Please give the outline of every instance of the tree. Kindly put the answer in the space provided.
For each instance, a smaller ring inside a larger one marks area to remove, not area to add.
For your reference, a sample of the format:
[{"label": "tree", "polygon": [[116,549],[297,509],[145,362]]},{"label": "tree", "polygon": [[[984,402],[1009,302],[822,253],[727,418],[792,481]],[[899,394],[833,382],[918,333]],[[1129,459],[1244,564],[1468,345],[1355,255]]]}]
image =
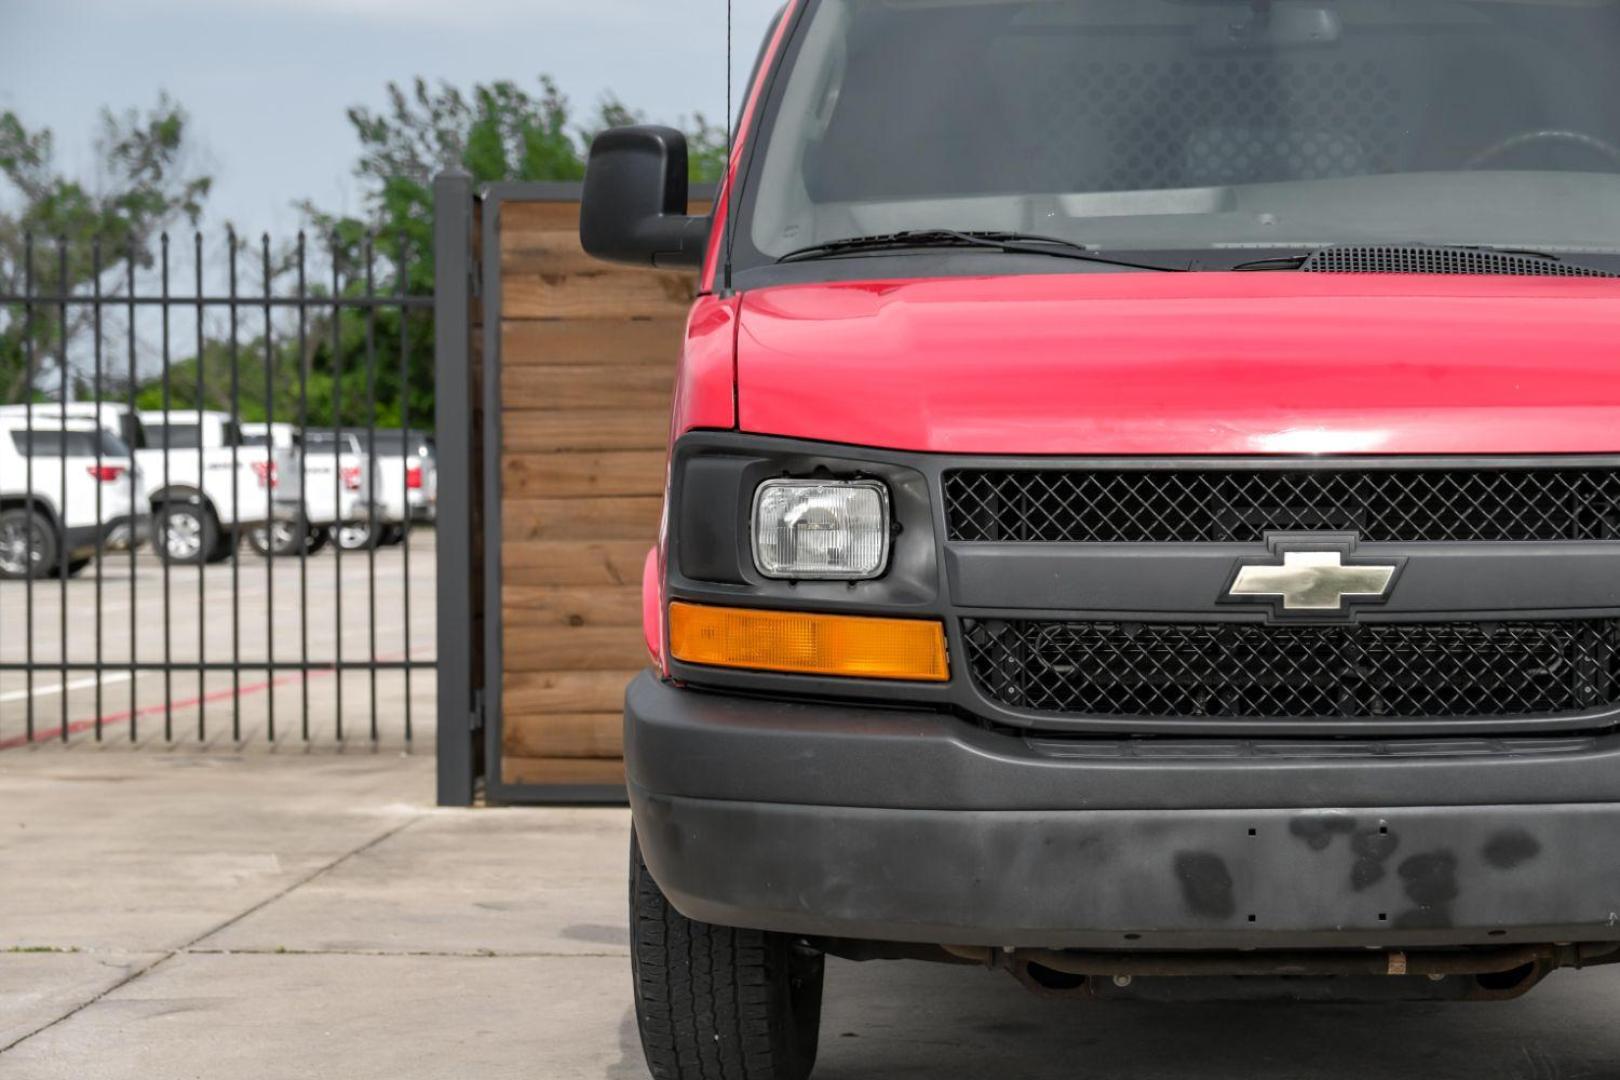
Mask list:
[{"label": "tree", "polygon": [[[0,292],[18,296],[31,286],[34,293],[74,293],[87,287],[101,275],[129,275],[153,265],[159,233],[181,219],[197,223],[213,181],[192,167],[185,111],[164,95],[148,111],[103,112],[95,147],[100,183],[95,191],[59,172],[54,161],[54,137],[48,129],[30,130],[15,112],[0,113],[0,173],[14,197],[14,209],[0,208]],[[35,371],[60,361],[92,315],[86,308],[69,306],[65,336],[59,307],[35,305],[31,317],[21,303],[0,306],[0,393],[5,401],[14,401],[27,389],[30,341]]]},{"label": "tree", "polygon": [[[582,179],[590,139],[601,129],[642,121],[643,115],[609,95],[582,124],[576,124],[571,103],[551,78],[541,75],[536,93],[507,80],[475,85],[467,93],[448,83],[415,79],[408,88],[390,83],[386,109],[351,108],[347,114],[361,145],[355,174],[368,184],[365,213],[359,217],[332,215],[307,202],[302,206],[315,231],[325,239],[351,294],[361,292],[367,261],[373,262],[379,290],[397,291],[403,274],[405,291],[416,296],[432,293],[432,180],[451,166],[467,169],[477,184],[504,181],[562,181]],[[410,332],[404,347],[410,389],[407,404],[411,424],[430,424],[433,413],[433,336],[430,318],[414,314],[406,325],[396,310],[376,312],[372,333],[376,356],[392,358],[379,364],[375,375],[378,420],[396,420],[400,414],[399,363],[402,326]],[[341,321],[337,354],[325,343],[314,352],[310,384],[342,381],[342,423],[365,423],[366,401],[365,316],[350,310]],[[697,115],[680,124],[689,134],[691,176],[698,181],[717,179],[725,163],[726,130]]]}]

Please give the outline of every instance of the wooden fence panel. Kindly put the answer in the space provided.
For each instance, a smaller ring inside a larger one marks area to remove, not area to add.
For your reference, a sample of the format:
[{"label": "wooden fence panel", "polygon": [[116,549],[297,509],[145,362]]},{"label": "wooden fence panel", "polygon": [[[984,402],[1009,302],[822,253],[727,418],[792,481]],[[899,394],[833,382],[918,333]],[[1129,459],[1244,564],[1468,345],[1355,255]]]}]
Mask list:
[{"label": "wooden fence panel", "polygon": [[622,784],[622,699],[624,686],[647,661],[641,630],[640,583],[643,561],[657,534],[663,493],[668,412],[675,364],[695,283],[691,274],[618,268],[586,258],[578,242],[578,202],[504,201],[500,221],[501,472],[502,780],[509,784]]}]

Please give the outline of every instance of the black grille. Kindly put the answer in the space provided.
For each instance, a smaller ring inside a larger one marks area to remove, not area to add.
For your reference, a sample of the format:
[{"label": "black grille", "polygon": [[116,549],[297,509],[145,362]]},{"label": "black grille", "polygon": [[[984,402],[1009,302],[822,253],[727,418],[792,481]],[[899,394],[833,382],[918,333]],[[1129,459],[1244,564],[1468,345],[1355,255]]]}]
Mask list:
[{"label": "black grille", "polygon": [[948,536],[952,541],[1168,543],[1260,541],[1268,531],[1356,531],[1363,542],[1544,541],[1614,539],[1620,536],[1620,474],[1610,468],[1269,470],[1188,468],[1172,470],[955,470],[944,475]]},{"label": "black grille", "polygon": [[1581,712],[1615,704],[1620,652],[1616,620],[1306,626],[1284,627],[1250,623],[1180,624],[966,620],[963,625],[968,664],[977,688],[990,699],[1013,709],[1094,717],[1281,719],[1345,718],[1368,719],[1506,717]]},{"label": "black grille", "polygon": [[1530,276],[1604,278],[1617,276],[1600,270],[1565,264],[1549,259],[1503,252],[1450,248],[1348,246],[1328,248],[1314,253],[1300,267],[1306,272],[1408,274]]}]

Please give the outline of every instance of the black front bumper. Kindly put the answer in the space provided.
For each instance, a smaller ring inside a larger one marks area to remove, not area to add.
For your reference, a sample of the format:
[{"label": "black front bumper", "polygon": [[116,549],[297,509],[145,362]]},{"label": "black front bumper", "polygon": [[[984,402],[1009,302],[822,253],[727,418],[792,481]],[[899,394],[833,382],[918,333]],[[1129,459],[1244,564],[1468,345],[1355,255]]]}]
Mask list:
[{"label": "black front bumper", "polygon": [[628,690],[625,753],[636,826],[647,866],[679,911],[702,921],[811,935],[886,941],[1089,948],[1302,948],[1620,941],[1620,736],[1368,744],[1345,753],[1314,746],[1244,742],[1190,744],[1146,754],[1110,742],[1050,742],[990,730],[941,712],[776,701],[679,689],[644,673]]}]

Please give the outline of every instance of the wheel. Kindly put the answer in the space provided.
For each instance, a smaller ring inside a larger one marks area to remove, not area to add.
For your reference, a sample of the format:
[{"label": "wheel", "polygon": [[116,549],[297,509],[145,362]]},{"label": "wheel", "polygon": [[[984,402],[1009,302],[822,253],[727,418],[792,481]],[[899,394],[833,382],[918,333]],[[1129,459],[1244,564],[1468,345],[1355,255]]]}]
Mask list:
[{"label": "wheel", "polygon": [[248,544],[260,555],[266,557],[280,557],[298,554],[302,550],[308,550],[305,539],[306,527],[302,519],[293,521],[280,520],[248,529],[247,536]]},{"label": "wheel", "polygon": [[29,578],[40,579],[50,575],[54,570],[58,556],[58,543],[55,530],[49,519],[29,508],[21,507],[0,512],[0,578],[18,580]]},{"label": "wheel", "polygon": [[407,531],[407,526],[398,524],[381,527],[380,546],[396,546],[404,541]]},{"label": "wheel", "polygon": [[159,508],[156,515],[153,542],[155,551],[164,562],[174,565],[203,565],[219,545],[219,530],[212,513],[204,506],[188,503],[168,503]]},{"label": "wheel", "polygon": [[378,545],[381,528],[373,531],[365,520],[334,525],[331,530],[333,539],[339,548],[345,551],[363,551],[373,549]]},{"label": "wheel", "polygon": [[716,926],[687,919],[671,906],[649,873],[632,834],[630,861],[631,962],[637,1022],[647,1063],[654,1080],[806,1080],[814,1067],[819,1033],[824,971],[824,956],[788,935]]},{"label": "wheel", "polygon": [[71,577],[79,575],[93,560],[93,557],[85,557],[77,559],[71,560],[67,563],[67,574]]},{"label": "wheel", "polygon": [[323,549],[330,541],[330,531],[326,528],[313,528],[307,530],[305,534],[305,553],[312,555]]}]

